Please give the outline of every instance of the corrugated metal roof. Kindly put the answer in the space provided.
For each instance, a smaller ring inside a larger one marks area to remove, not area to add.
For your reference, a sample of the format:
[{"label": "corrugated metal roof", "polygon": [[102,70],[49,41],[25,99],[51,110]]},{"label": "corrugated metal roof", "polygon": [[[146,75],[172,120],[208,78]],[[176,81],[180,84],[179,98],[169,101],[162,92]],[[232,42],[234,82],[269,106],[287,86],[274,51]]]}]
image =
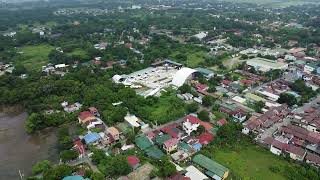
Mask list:
[{"label": "corrugated metal roof", "polygon": [[160,159],[164,156],[166,155],[159,149],[159,148],[155,146],[152,146],[147,149],[145,151],[148,156],[152,158],[159,159]]},{"label": "corrugated metal roof", "polygon": [[136,137],[135,140],[136,145],[141,149],[144,150],[152,146],[153,145],[150,141],[145,135],[143,135]]},{"label": "corrugated metal roof", "polygon": [[172,138],[171,137],[171,136],[167,134],[162,134],[164,135],[157,135],[155,138],[155,140],[157,144],[162,146],[164,142]]},{"label": "corrugated metal roof", "polygon": [[99,134],[95,132],[94,133],[90,133],[84,136],[84,141],[85,139],[86,144],[89,144],[99,140],[101,138]]},{"label": "corrugated metal roof", "polygon": [[220,177],[223,177],[225,173],[229,171],[228,169],[220,164],[209,158],[201,154],[197,154],[199,155],[194,156],[193,161],[194,162],[200,166],[213,173]]}]

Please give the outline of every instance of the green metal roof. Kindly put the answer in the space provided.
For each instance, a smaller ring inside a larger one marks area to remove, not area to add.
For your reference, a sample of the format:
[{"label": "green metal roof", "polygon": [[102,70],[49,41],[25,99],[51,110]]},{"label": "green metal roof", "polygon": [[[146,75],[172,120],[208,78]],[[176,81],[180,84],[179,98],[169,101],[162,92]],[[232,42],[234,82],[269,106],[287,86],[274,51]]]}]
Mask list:
[{"label": "green metal roof", "polygon": [[164,156],[166,155],[156,146],[152,146],[147,149],[145,151],[148,156],[152,158],[159,159],[160,159]]},{"label": "green metal roof", "polygon": [[150,142],[150,140],[144,135],[140,135],[142,136],[138,136],[135,138],[135,142],[138,147],[143,150],[144,150],[154,145]]},{"label": "green metal roof", "polygon": [[214,74],[214,72],[210,70],[203,68],[196,68],[197,71],[203,74],[210,75],[210,74]]},{"label": "green metal roof", "polygon": [[259,101],[266,102],[266,99],[265,99],[261,97],[251,93],[247,93],[246,95],[245,93],[245,97],[254,101],[258,102]]},{"label": "green metal roof", "polygon": [[194,156],[193,161],[195,163],[209,171],[215,174],[220,177],[223,177],[225,173],[229,171],[228,169],[220,164],[209,158],[201,154],[197,154],[199,155]]},{"label": "green metal roof", "polygon": [[167,134],[162,134],[164,135],[158,135],[155,137],[155,141],[157,144],[162,146],[164,142],[172,138],[171,137],[171,136]]},{"label": "green metal roof", "polygon": [[187,143],[183,142],[179,142],[178,146],[179,148],[189,152],[190,151],[192,150],[191,145],[190,147]]}]

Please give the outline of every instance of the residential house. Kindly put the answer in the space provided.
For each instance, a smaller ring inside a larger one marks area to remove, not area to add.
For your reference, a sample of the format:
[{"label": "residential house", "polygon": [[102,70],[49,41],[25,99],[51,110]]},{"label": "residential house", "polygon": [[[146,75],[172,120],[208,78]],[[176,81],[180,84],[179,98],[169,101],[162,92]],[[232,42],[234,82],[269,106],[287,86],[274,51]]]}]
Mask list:
[{"label": "residential house", "polygon": [[114,127],[109,127],[108,129],[107,127],[107,132],[112,138],[113,139],[116,141],[120,139],[120,133],[118,129]]},{"label": "residential house", "polygon": [[73,147],[78,153],[80,157],[83,157],[85,154],[85,148],[83,144],[80,139],[78,139],[73,142]]},{"label": "residential house", "polygon": [[85,112],[80,112],[79,117],[78,115],[78,120],[80,124],[85,124],[95,120],[97,118],[89,111],[83,111]]},{"label": "residential house", "polygon": [[305,151],[307,150],[305,150],[300,147],[295,146],[293,145],[289,145],[289,148],[287,149],[287,153],[289,153],[290,158],[294,160],[303,161],[305,157],[307,152]]},{"label": "residential house", "polygon": [[224,118],[221,119],[216,122],[217,125],[221,127],[222,126],[224,126],[227,122],[228,121]]},{"label": "residential house", "polygon": [[98,142],[101,138],[101,137],[98,133],[94,132],[93,133],[89,133],[84,136],[83,138],[86,144],[93,144]]},{"label": "residential house", "polygon": [[268,128],[272,126],[275,123],[280,121],[289,115],[289,111],[290,112],[287,105],[285,104],[283,104],[283,105],[275,107],[271,107],[269,110],[259,117],[254,116],[244,123],[244,127],[248,128],[249,130],[257,133],[262,128]]},{"label": "residential house", "polygon": [[206,132],[202,133],[199,137],[198,136],[199,142],[203,147],[203,145],[207,145],[211,143],[212,142],[214,137],[213,136],[211,133]]},{"label": "residential house", "polygon": [[137,169],[140,165],[140,161],[138,157],[133,155],[129,156],[128,155],[127,160],[128,164],[134,169]]},{"label": "residential house", "polygon": [[271,137],[267,137],[267,138],[263,140],[263,142],[270,146],[270,152],[271,152],[276,155],[281,155],[289,149],[288,141],[283,140],[279,139],[275,139]]},{"label": "residential house", "polygon": [[311,153],[307,153],[306,158],[305,156],[306,162],[306,163],[311,164],[316,166],[320,166],[320,157],[318,155]]},{"label": "residential house", "polygon": [[179,142],[179,140],[175,138],[170,138],[172,139],[166,140],[163,144],[163,149],[166,150],[167,153],[171,153],[171,152],[176,150]]},{"label": "residential house", "polygon": [[175,123],[171,124],[170,124],[160,129],[160,131],[169,135],[173,138],[175,138],[180,139],[184,133],[183,131],[178,128],[179,124]]}]

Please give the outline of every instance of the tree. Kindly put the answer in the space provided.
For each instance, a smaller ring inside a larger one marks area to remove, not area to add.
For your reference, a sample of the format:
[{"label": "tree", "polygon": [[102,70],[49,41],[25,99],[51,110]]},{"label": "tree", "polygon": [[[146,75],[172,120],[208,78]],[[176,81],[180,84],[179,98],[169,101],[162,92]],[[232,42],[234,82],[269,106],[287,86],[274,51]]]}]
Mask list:
[{"label": "tree", "polygon": [[257,101],[259,102],[255,102],[253,106],[253,109],[257,112],[261,113],[262,112],[262,108],[264,108],[265,104],[263,101]]},{"label": "tree", "polygon": [[204,96],[202,99],[202,104],[206,107],[208,107],[212,105],[213,103],[213,97],[209,96]]},{"label": "tree", "polygon": [[72,138],[69,136],[65,136],[61,138],[59,138],[58,142],[58,146],[59,150],[67,150],[71,149],[73,145],[72,142]]},{"label": "tree", "polygon": [[93,172],[90,177],[92,180],[105,180],[105,177],[102,173],[98,172]]},{"label": "tree", "polygon": [[161,166],[159,168],[158,174],[159,176],[165,178],[163,177],[168,177],[176,173],[176,169],[175,165],[174,165],[168,160],[164,158],[163,158],[159,161],[161,161]]},{"label": "tree", "polygon": [[113,107],[113,108],[109,110],[103,111],[103,115],[105,118],[108,124],[113,124],[118,122],[122,122],[127,113],[127,109],[123,107]]},{"label": "tree", "polygon": [[64,177],[72,174],[73,168],[65,164],[59,164],[61,165],[53,166],[55,167],[49,169],[45,171],[43,175],[43,179],[48,180],[53,180],[62,179]]},{"label": "tree", "polygon": [[223,145],[229,145],[233,146],[240,138],[242,134],[241,132],[242,128],[241,124],[236,123],[231,121],[225,125],[219,128],[219,129],[217,132],[217,136],[218,138],[214,141],[218,144]]},{"label": "tree", "polygon": [[106,160],[107,164],[105,164],[105,171],[107,176],[109,177],[113,177],[117,176],[126,175],[131,171],[131,168],[128,163],[126,157],[121,155],[116,155],[118,156],[111,157],[107,157]]},{"label": "tree", "polygon": [[26,74],[27,72],[27,70],[23,65],[19,64],[17,65],[16,65],[13,71],[13,74],[16,75]]},{"label": "tree", "polygon": [[281,93],[277,101],[277,102],[283,104],[281,103],[285,103],[289,106],[292,106],[296,104],[297,104],[297,100],[295,96],[291,94],[285,93]]},{"label": "tree", "polygon": [[179,90],[181,94],[190,93],[191,93],[191,86],[187,84],[183,84],[182,86],[177,89]]},{"label": "tree", "polygon": [[210,121],[209,112],[205,110],[203,110],[198,113],[198,118],[203,121],[207,121],[206,122]]},{"label": "tree", "polygon": [[212,85],[209,85],[208,93],[209,91],[209,93],[213,93],[216,92],[216,86]]},{"label": "tree", "polygon": [[205,126],[199,126],[197,130],[197,134],[199,135],[205,132],[207,130],[203,127]]},{"label": "tree", "polygon": [[104,151],[100,149],[94,149],[92,150],[93,154],[91,158],[93,163],[97,165],[98,164],[104,159],[106,158],[106,155]]},{"label": "tree", "polygon": [[51,161],[45,160],[38,162],[32,167],[32,174],[35,175],[36,175],[45,171],[49,169],[51,165],[50,162]]},{"label": "tree", "polygon": [[78,156],[78,155],[77,151],[71,150],[65,150],[60,153],[60,157],[63,162],[65,162],[76,159]]},{"label": "tree", "polygon": [[192,103],[186,105],[187,112],[189,113],[193,113],[197,111],[199,107],[199,106],[196,102],[192,102]]}]

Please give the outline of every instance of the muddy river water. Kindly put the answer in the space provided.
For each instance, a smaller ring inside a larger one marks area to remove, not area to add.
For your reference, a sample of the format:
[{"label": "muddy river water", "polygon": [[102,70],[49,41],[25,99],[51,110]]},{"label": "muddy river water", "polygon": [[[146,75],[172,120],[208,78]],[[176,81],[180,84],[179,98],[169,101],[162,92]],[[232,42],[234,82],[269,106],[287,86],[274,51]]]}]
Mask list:
[{"label": "muddy river water", "polygon": [[53,130],[47,129],[33,135],[28,135],[24,128],[24,122],[27,117],[27,113],[22,113],[8,114],[0,113],[0,180],[16,180],[20,179],[19,170],[25,175],[30,175],[32,166],[35,163],[40,160],[47,159],[53,161],[58,159],[56,144],[57,141],[56,134]]}]

